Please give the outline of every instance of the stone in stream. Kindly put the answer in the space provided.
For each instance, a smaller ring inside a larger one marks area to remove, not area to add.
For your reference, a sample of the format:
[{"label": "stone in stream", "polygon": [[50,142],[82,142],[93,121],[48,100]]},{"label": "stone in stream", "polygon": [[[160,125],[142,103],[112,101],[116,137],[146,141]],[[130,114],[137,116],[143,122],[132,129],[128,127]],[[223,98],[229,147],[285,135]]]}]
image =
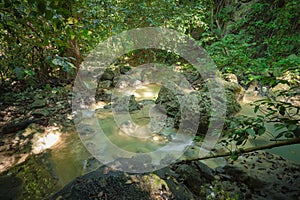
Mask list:
[{"label": "stone in stream", "polygon": [[116,97],[112,102],[112,109],[116,112],[118,113],[135,111],[136,110],[140,110],[141,106],[135,99],[135,96],[133,95],[129,95],[131,96]]},{"label": "stone in stream", "polygon": [[138,138],[142,140],[149,139],[155,142],[160,142],[158,143],[164,142],[164,143],[168,141],[167,137],[158,133],[156,133],[152,131],[150,126],[148,125],[141,126],[137,124],[136,124],[130,120],[123,122],[120,126],[118,135],[124,135]]},{"label": "stone in stream", "polygon": [[[162,86],[155,103],[162,107],[166,112],[168,117],[174,118],[175,122],[175,126],[177,129],[180,125],[185,130],[193,127],[197,127],[197,133],[200,135],[205,135],[207,131],[210,120],[214,119],[210,116],[213,116],[211,105],[213,100],[216,106],[217,104],[221,108],[213,108],[219,112],[222,108],[225,113],[226,110],[226,116],[230,116],[235,114],[242,109],[240,105],[239,105],[235,91],[232,91],[232,84],[227,84],[223,84],[225,88],[225,95],[224,99],[220,98],[211,100],[209,90],[204,84],[201,89],[197,91],[193,91],[188,94],[184,94],[179,90],[172,91],[166,87]],[[219,92],[215,90],[214,88],[215,93]],[[215,116],[216,118],[220,116]]]}]

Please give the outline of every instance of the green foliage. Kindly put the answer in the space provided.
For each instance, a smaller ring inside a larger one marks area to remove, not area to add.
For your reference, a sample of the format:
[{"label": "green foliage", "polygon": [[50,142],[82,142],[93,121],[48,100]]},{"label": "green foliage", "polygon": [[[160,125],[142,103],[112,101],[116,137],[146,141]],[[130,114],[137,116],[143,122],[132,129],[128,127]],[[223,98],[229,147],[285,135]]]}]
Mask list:
[{"label": "green foliage", "polygon": [[101,1],[85,0],[81,1],[73,0],[68,1],[48,0],[29,0],[23,1],[14,0],[10,1],[0,1],[0,67],[1,84],[8,83],[21,79],[35,83],[48,80],[52,77],[61,78],[67,75],[74,75],[82,60],[97,43],[113,35],[132,28],[151,26],[157,26],[175,29],[179,31],[190,35],[196,38],[200,38],[205,31],[209,28],[205,21],[209,4],[205,1],[192,1],[188,3],[175,0],[151,1]]},{"label": "green foliage", "polygon": [[[231,5],[224,5],[214,17],[215,17],[217,22],[231,24],[222,30],[220,30],[220,24],[216,24],[219,31],[213,31],[217,38],[208,48],[209,52],[213,58],[220,70],[225,73],[233,73],[237,75],[241,84],[247,86],[254,81],[258,83],[259,87],[273,88],[281,83],[289,89],[276,92],[268,91],[269,95],[268,98],[253,103],[254,113],[260,112],[256,117],[242,116],[238,116],[227,120],[226,125],[226,131],[228,139],[221,140],[226,147],[232,143],[236,145],[236,150],[232,150],[232,159],[236,159],[239,155],[241,151],[237,149],[246,143],[249,138],[254,139],[258,136],[268,134],[274,140],[280,140],[290,138],[300,137],[299,99],[300,90],[299,72],[300,67],[299,52],[298,53],[300,37],[299,33],[300,27],[298,23],[300,6],[298,2],[294,0],[292,1],[263,1],[253,2],[244,8],[244,15],[233,23],[230,23],[229,16],[233,17],[232,9]],[[276,133],[269,133],[265,127],[266,123],[273,125]]]},{"label": "green foliage", "polygon": [[[16,79],[23,79],[35,82],[46,81],[52,77],[64,77],[66,73],[70,75],[74,74],[75,68],[78,67],[82,59],[82,51],[85,52],[92,48],[97,39],[91,34],[102,25],[96,19],[102,11],[102,7],[98,6],[98,10],[89,8],[95,8],[93,1],[80,1],[72,0],[67,2],[63,1],[31,0],[26,1],[10,1],[9,5],[5,1],[0,3],[0,57],[1,55],[0,66],[1,83],[7,82],[11,82]],[[95,20],[87,20],[94,16]]]},{"label": "green foliage", "polygon": [[259,115],[256,117],[251,117],[243,115],[239,115],[239,116],[231,118],[232,119],[227,119],[226,124],[227,124],[227,128],[226,132],[228,132],[228,139],[222,140],[221,142],[225,144],[225,146],[233,142],[238,146],[239,145],[244,145],[247,141],[249,139],[255,139],[256,137],[261,135],[265,133],[266,131],[264,124],[265,124],[265,119],[263,115]]},{"label": "green foliage", "polygon": [[[292,86],[287,90],[280,90],[274,94],[273,99],[265,99],[259,100],[251,104],[254,108],[254,112],[257,113],[260,111],[260,113],[253,117],[241,115],[232,118],[227,120],[227,128],[228,138],[221,141],[226,147],[233,142],[236,146],[243,145],[246,143],[249,138],[253,139],[264,134],[268,134],[273,141],[300,137],[300,119],[299,115],[300,111],[299,100],[300,91],[299,82],[295,83],[295,78],[292,82],[284,81]],[[266,122],[274,127],[275,133],[271,133],[266,130],[265,126]],[[234,159],[235,157],[234,152],[232,155]]]},{"label": "green foliage", "polygon": [[266,122],[272,122],[274,127],[278,134],[273,136],[275,140],[285,138],[293,138],[300,137],[300,119],[299,115],[300,111],[300,107],[299,104],[294,104],[286,100],[291,98],[298,97],[300,94],[299,85],[292,87],[286,91],[280,91],[277,95],[280,99],[271,100],[269,99],[265,99],[257,101],[253,104],[255,107],[254,111],[260,110],[264,114]]},{"label": "green foliage", "polygon": [[[221,71],[227,73],[234,73],[240,78],[242,85],[247,85],[252,81],[256,80],[264,84],[268,84],[268,80],[262,80],[265,78],[279,76],[275,73],[282,68],[289,69],[297,65],[291,66],[290,60],[298,62],[296,58],[298,55],[300,37],[299,32],[300,28],[298,20],[299,16],[300,4],[295,0],[291,1],[287,1],[282,5],[275,2],[265,1],[261,1],[250,4],[245,8],[246,12],[242,18],[231,24],[222,32],[227,33],[208,47],[209,52]],[[226,6],[215,16],[217,19],[222,18],[226,23],[226,17],[231,16],[232,6]]]}]

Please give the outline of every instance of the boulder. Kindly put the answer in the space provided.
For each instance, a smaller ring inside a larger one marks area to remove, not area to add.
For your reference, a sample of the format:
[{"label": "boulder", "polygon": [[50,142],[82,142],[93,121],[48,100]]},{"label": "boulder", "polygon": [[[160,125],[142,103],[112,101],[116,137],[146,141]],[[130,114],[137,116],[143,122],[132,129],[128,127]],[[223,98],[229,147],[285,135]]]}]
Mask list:
[{"label": "boulder", "polygon": [[121,113],[130,111],[129,112],[133,111],[138,110],[142,107],[141,106],[135,99],[135,96],[133,95],[128,96],[116,97],[112,100],[112,107],[116,113],[117,112]]},{"label": "boulder", "polygon": [[120,65],[119,68],[120,74],[125,74],[129,71],[131,70],[131,66],[125,65]]},{"label": "boulder", "polygon": [[[220,98],[216,98],[211,100],[209,91],[205,84],[201,86],[201,90],[195,90],[187,94],[183,94],[180,90],[172,91],[166,87],[162,86],[155,103],[163,107],[168,116],[175,119],[175,126],[176,128],[180,127],[185,130],[188,129],[197,128],[197,133],[201,135],[206,134],[211,117],[211,116],[215,116],[211,108],[212,101],[214,101],[215,105],[220,105],[220,108],[214,108],[218,113],[219,109],[226,109],[226,116],[228,117],[235,114],[241,110],[241,107],[238,102],[236,93],[236,89],[233,88],[234,83],[230,84],[225,81],[224,80],[225,96],[226,99]],[[218,93],[218,87],[213,88],[213,92]]]},{"label": "boulder", "polygon": [[111,99],[111,93],[110,88],[112,85],[112,81],[108,80],[104,80],[106,81],[100,81],[98,84],[98,85],[95,97],[97,101],[102,101],[109,102]]},{"label": "boulder", "polygon": [[106,166],[102,166],[95,171],[82,176],[71,182],[60,191],[49,198],[49,200],[87,199],[271,199],[297,199],[300,195],[300,166],[281,157],[263,151],[259,151],[241,155],[237,160],[222,167],[217,168],[214,170],[199,161],[175,163],[171,165],[156,171],[145,173],[127,173],[117,170],[124,169],[147,169],[151,166],[144,165],[152,158],[143,155],[140,159],[135,160],[133,163],[131,159],[121,158],[116,160]]},{"label": "boulder", "polygon": [[155,173],[142,173],[138,174],[130,173],[126,173],[121,171],[117,171],[113,166],[126,165],[126,159],[114,161],[107,166],[103,166],[94,171],[76,179],[66,186],[59,192],[48,198],[48,200],[57,200],[55,199],[65,200],[69,199],[72,200],[109,199],[156,199],[194,199],[193,194],[183,184],[178,182],[173,178],[171,178],[172,171],[168,169],[163,169],[159,171],[161,176]]},{"label": "boulder", "polygon": [[204,184],[209,183],[213,180],[214,180],[214,173],[212,169],[211,169],[207,166],[199,161],[196,161],[189,164],[174,165],[172,168],[176,173],[178,177],[178,180],[181,180],[188,187],[191,192],[197,196],[199,196],[201,191],[200,189],[201,187],[200,186]]}]

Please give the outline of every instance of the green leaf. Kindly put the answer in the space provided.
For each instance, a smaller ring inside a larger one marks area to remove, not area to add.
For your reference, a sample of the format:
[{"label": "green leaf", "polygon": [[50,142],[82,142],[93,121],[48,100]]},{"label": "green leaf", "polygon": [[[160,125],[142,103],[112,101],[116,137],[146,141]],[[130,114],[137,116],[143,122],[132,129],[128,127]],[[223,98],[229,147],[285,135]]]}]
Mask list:
[{"label": "green leaf", "polygon": [[240,140],[236,142],[236,145],[241,145],[243,142],[243,140]]},{"label": "green leaf", "polygon": [[255,112],[256,114],[259,109],[259,106],[257,106],[259,105],[255,106],[254,110],[254,114]]},{"label": "green leaf", "polygon": [[283,117],[285,114],[286,108],[284,106],[280,106],[279,111],[279,112]]},{"label": "green leaf", "polygon": [[284,131],[280,133],[275,137],[277,139],[282,137],[285,132]]},{"label": "green leaf", "polygon": [[298,126],[296,124],[292,124],[288,126],[288,130],[291,131],[292,131],[296,130]]},{"label": "green leaf", "polygon": [[264,134],[266,132],[266,128],[262,126],[262,127],[258,129],[257,134],[260,135]]},{"label": "green leaf", "polygon": [[13,71],[15,75],[16,75],[18,79],[20,79],[24,77],[24,70],[21,68],[17,66],[18,67],[15,67]]},{"label": "green leaf", "polygon": [[259,124],[255,124],[253,129],[256,135],[262,135],[265,131],[265,127],[263,125]]},{"label": "green leaf", "polygon": [[35,72],[32,70],[24,70],[24,73],[27,75],[31,76],[35,75]]},{"label": "green leaf", "polygon": [[255,131],[251,128],[247,128],[246,131],[250,136],[255,136]]},{"label": "green leaf", "polygon": [[46,84],[45,87],[46,90],[50,91],[51,89],[51,88],[50,84]]},{"label": "green leaf", "polygon": [[282,129],[286,127],[284,124],[280,123],[277,123],[273,125],[276,131],[277,130],[278,130]]},{"label": "green leaf", "polygon": [[234,161],[238,159],[239,155],[240,154],[236,151],[233,151],[231,155],[230,156],[231,159],[234,160]]},{"label": "green leaf", "polygon": [[285,132],[285,137],[288,138],[293,138],[294,137],[294,133],[290,131],[286,131],[288,132]]}]

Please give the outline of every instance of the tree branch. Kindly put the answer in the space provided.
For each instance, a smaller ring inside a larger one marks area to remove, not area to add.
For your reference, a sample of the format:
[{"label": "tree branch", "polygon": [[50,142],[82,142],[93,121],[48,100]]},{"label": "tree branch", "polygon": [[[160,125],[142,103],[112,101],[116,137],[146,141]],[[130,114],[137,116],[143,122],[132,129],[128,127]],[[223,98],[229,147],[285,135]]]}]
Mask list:
[{"label": "tree branch", "polygon": [[[247,153],[259,150],[269,149],[277,147],[289,145],[296,144],[300,144],[300,138],[296,138],[292,139],[288,139],[283,141],[280,141],[273,143],[260,146],[251,147],[244,149],[240,150],[239,154]],[[214,155],[210,155],[199,158],[196,158],[184,160],[177,162],[178,163],[187,163],[195,161],[204,160],[212,158],[224,157],[229,156],[233,153],[228,151],[223,153]]]}]

